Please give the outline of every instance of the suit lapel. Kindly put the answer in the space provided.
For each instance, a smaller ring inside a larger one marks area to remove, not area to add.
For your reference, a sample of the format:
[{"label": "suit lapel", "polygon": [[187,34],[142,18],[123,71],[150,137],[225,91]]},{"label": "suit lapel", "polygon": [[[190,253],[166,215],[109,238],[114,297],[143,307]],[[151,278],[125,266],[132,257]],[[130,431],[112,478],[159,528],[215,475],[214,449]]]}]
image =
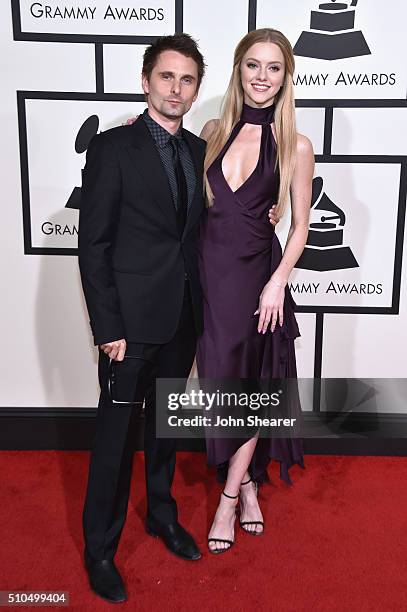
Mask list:
[{"label": "suit lapel", "polygon": [[141,116],[128,129],[133,129],[133,144],[127,147],[128,152],[133,162],[139,173],[148,186],[156,202],[169,221],[174,232],[178,233],[177,227],[176,214],[169,182],[159,154],[153,139],[147,126]]},{"label": "suit lapel", "polygon": [[195,169],[196,181],[195,191],[189,208],[186,222],[183,234],[183,237],[192,228],[198,219],[203,209],[204,202],[203,201],[203,173],[204,151],[196,142],[188,130],[183,129],[183,136],[187,142],[188,146],[190,150]]}]

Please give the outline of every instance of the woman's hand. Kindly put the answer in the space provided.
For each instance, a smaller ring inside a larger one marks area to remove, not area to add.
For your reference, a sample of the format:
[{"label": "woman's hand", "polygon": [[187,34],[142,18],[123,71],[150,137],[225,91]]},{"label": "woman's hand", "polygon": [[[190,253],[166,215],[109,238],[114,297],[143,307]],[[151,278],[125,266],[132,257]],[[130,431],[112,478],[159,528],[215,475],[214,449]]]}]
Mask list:
[{"label": "woman's hand", "polygon": [[283,324],[283,309],[285,292],[284,291],[284,286],[278,286],[277,281],[270,280],[265,286],[259,298],[259,307],[254,314],[259,314],[258,328],[258,332],[265,334],[271,321],[271,331],[273,333],[278,320],[281,327]]},{"label": "woman's hand", "polygon": [[122,126],[131,125],[138,119],[139,115],[134,116],[136,117],[132,117],[128,119],[127,120],[126,122],[122,123]]}]

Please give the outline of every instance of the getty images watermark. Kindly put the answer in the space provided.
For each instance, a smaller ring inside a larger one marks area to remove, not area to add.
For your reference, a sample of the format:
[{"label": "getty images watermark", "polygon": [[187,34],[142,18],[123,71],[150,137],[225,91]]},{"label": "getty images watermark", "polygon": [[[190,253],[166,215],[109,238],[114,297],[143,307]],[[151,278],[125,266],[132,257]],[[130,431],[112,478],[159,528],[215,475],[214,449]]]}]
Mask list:
[{"label": "getty images watermark", "polygon": [[156,386],[157,394],[157,405],[156,416],[158,437],[242,437],[251,436],[258,432],[261,437],[300,437],[301,408],[296,384],[288,384],[288,379],[276,387],[276,381],[273,381],[273,389],[263,387],[270,387],[269,381],[263,383],[245,379],[221,381],[196,379],[189,381],[185,390],[185,382],[177,379],[159,379]]},{"label": "getty images watermark", "polygon": [[[280,406],[280,395],[283,391],[270,394],[264,393],[249,393],[223,392],[219,390],[209,393],[202,390],[197,391],[193,389],[188,393],[170,393],[168,397],[168,410],[177,411],[183,407],[196,407],[206,411],[211,411],[216,408],[225,408],[244,407],[254,411],[272,406]],[[209,416],[199,415],[192,417],[173,415],[168,416],[168,422],[170,426],[178,426],[184,424],[188,426],[193,424],[192,419],[198,425],[220,427],[234,427],[247,425],[252,426],[288,426],[292,427],[297,419],[281,418],[271,419],[267,417],[263,418],[258,415],[247,414],[246,422],[242,417],[236,417],[231,414],[223,417],[218,412],[215,419]]]},{"label": "getty images watermark", "polygon": [[345,378],[290,378],[286,379],[225,380],[191,379],[157,379],[156,390],[156,437],[177,438],[245,438],[254,436],[280,438],[367,438],[395,440],[391,442],[392,448],[401,448],[407,438],[407,421],[405,410],[407,391],[407,378],[397,379],[374,378],[367,379]]}]

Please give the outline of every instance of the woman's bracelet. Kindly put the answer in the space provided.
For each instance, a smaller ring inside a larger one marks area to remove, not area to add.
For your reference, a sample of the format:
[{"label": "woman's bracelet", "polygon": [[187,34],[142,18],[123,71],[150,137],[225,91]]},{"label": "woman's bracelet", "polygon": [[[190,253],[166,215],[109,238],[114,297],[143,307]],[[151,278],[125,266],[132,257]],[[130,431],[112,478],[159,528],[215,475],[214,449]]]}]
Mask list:
[{"label": "woman's bracelet", "polygon": [[280,288],[284,288],[286,283],[285,284],[281,284],[275,281],[271,278],[270,281],[271,282],[276,285],[276,286]]}]

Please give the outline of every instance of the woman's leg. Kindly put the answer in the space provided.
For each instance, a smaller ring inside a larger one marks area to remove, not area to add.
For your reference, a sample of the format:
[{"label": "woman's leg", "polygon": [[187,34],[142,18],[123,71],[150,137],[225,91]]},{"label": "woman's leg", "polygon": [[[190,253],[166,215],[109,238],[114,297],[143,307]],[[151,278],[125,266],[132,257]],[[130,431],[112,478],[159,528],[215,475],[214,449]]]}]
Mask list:
[{"label": "woman's leg", "polygon": [[[225,485],[224,490],[227,495],[234,496],[239,493],[241,483],[249,479],[248,468],[254,452],[257,442],[258,434],[242,445],[230,459],[227,479]],[[221,495],[219,505],[208,537],[233,540],[234,536],[235,508],[238,500]],[[244,501],[242,505],[242,521],[263,521],[262,516],[258,504],[254,486],[251,483],[242,487]],[[210,542],[209,547],[211,550],[228,548],[230,544],[219,542]]]}]

